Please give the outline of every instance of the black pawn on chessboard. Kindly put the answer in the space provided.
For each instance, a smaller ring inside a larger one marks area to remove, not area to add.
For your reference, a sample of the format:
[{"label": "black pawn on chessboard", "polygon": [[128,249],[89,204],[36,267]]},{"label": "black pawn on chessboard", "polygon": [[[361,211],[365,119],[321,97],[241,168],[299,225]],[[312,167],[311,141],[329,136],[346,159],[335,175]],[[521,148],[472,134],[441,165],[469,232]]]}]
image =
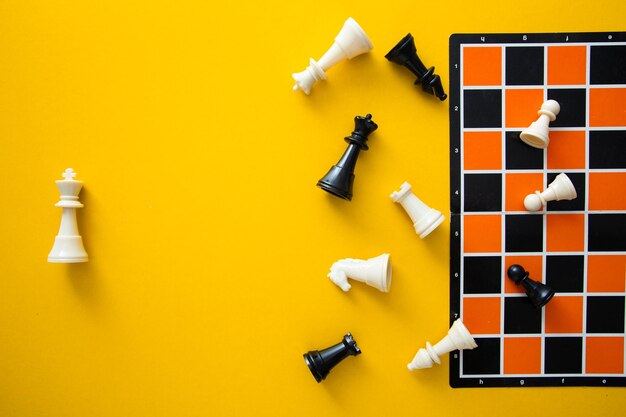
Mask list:
[{"label": "black pawn on chessboard", "polygon": [[508,277],[514,281],[518,285],[522,285],[525,289],[528,296],[531,302],[536,309],[540,309],[551,300],[555,293],[554,289],[546,285],[531,279],[528,272],[520,265],[514,264],[509,267],[507,271]]},{"label": "black pawn on chessboard", "polygon": [[423,91],[436,96],[443,102],[447,97],[444,91],[440,77],[434,73],[434,65],[427,69],[420,59],[417,54],[413,36],[409,32],[385,57],[390,61],[402,65],[409,69],[417,78],[414,84],[421,83]]},{"label": "black pawn on chessboard", "polygon": [[378,125],[372,121],[372,115],[368,113],[365,117],[357,116],[354,118],[355,124],[355,128],[351,135],[344,139],[350,144],[337,164],[332,167],[324,177],[317,182],[317,186],[330,193],[336,196],[351,201],[353,193],[354,171],[360,150],[368,150],[367,140],[369,135],[378,128]]},{"label": "black pawn on chessboard", "polygon": [[316,350],[310,351],[304,354],[304,360],[318,383],[325,379],[331,369],[348,356],[358,356],[361,352],[351,334],[347,333],[343,338],[341,342],[321,351]]}]

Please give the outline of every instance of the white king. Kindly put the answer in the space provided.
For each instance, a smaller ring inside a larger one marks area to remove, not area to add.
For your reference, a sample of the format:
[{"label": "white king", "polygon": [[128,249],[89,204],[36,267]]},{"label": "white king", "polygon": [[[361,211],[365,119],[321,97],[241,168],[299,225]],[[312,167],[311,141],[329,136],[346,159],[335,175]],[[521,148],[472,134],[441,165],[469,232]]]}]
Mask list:
[{"label": "white king", "polygon": [[392,193],[390,197],[395,202],[401,204],[412,220],[417,234],[422,238],[426,237],[429,234],[443,222],[444,218],[441,212],[428,206],[412,193],[411,185],[405,181],[401,186],[400,190]]},{"label": "white king", "polygon": [[533,194],[527,195],[524,200],[524,206],[529,211],[538,211],[547,204],[548,201],[571,200],[577,198],[577,193],[573,184],[567,175],[562,173],[555,177],[554,181],[550,184],[546,190],[542,192],[537,191]]},{"label": "white king", "polygon": [[333,264],[328,275],[332,282],[339,286],[342,290],[347,292],[352,287],[348,282],[348,278],[363,282],[383,292],[388,292],[390,288],[392,275],[390,258],[389,260],[389,254],[384,254],[367,260],[349,259],[343,259],[338,261]]},{"label": "white king", "polygon": [[419,350],[411,362],[407,365],[409,370],[428,368],[432,367],[434,363],[441,364],[440,356],[455,350],[472,349],[478,347],[472,336],[459,318],[453,324],[449,331],[447,336],[434,346],[427,342],[426,347]]},{"label": "white king", "polygon": [[539,118],[520,134],[521,140],[533,147],[543,149],[547,147],[550,140],[548,135],[550,122],[555,120],[560,111],[560,106],[558,102],[554,100],[547,100],[542,105],[538,112]]},{"label": "white king", "polygon": [[72,168],[67,168],[63,174],[64,179],[55,181],[61,195],[60,200],[54,206],[63,208],[61,222],[59,232],[55,239],[54,245],[48,256],[48,262],[57,263],[76,263],[88,261],[88,256],[84,248],[81,235],[79,235],[76,217],[76,208],[83,208],[83,204],[78,201],[78,195],[82,187],[83,181],[73,180],[76,175]]},{"label": "white king", "polygon": [[304,71],[297,73],[293,73],[292,76],[296,82],[293,88],[294,91],[301,89],[306,95],[310,94],[311,86],[318,80],[326,80],[327,77],[325,72],[335,64],[344,59],[351,59],[359,55],[370,51],[373,47],[371,41],[363,30],[353,18],[348,18],[340,32],[336,37],[334,43],[318,62],[310,58],[309,65]]}]

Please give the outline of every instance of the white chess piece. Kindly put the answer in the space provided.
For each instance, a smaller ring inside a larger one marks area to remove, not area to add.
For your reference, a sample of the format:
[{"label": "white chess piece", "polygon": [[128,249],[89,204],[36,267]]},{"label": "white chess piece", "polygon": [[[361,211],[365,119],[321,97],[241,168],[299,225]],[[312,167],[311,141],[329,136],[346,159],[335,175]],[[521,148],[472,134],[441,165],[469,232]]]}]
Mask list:
[{"label": "white chess piece", "polygon": [[413,359],[407,366],[410,371],[417,369],[430,368],[434,363],[441,364],[440,356],[441,356],[454,350],[473,349],[478,346],[472,336],[459,318],[453,324],[448,333],[440,342],[433,346],[427,341],[426,348],[421,348],[417,353]]},{"label": "white chess piece", "polygon": [[392,276],[390,257],[389,254],[384,254],[367,260],[351,259],[343,259],[336,262],[332,265],[328,276],[330,280],[346,292],[352,287],[348,282],[348,278],[363,282],[383,292],[389,292]]},{"label": "white chess piece", "polygon": [[567,175],[561,172],[552,182],[545,191],[541,192],[537,191],[533,194],[527,195],[524,200],[524,206],[529,211],[538,211],[550,201],[571,200],[577,197],[576,189]]},{"label": "white chess piece", "polygon": [[296,82],[293,88],[294,91],[300,89],[309,96],[312,85],[318,80],[326,80],[327,77],[325,72],[335,64],[344,59],[351,59],[359,55],[370,51],[373,47],[372,43],[364,31],[353,18],[348,18],[340,32],[336,37],[334,43],[318,62],[310,58],[309,65],[304,71],[297,73],[293,73],[292,76]]},{"label": "white chess piece", "polygon": [[533,147],[543,149],[547,147],[550,140],[548,135],[549,125],[550,122],[555,120],[560,111],[560,106],[558,102],[554,100],[547,100],[542,105],[538,112],[539,118],[520,134],[521,140]]},{"label": "white chess piece", "polygon": [[55,239],[54,245],[48,256],[48,262],[57,263],[76,263],[88,261],[88,256],[84,248],[81,235],[79,235],[76,217],[76,208],[83,208],[83,204],[78,201],[78,195],[82,187],[83,181],[73,180],[76,175],[72,168],[67,168],[63,174],[64,179],[55,181],[61,195],[60,200],[54,206],[63,208],[61,222],[59,232]]},{"label": "white chess piece", "polygon": [[400,190],[392,193],[390,197],[395,202],[401,204],[412,220],[417,234],[423,239],[442,223],[445,218],[442,213],[435,209],[429,207],[413,194],[411,186],[408,182],[404,182],[401,186]]}]

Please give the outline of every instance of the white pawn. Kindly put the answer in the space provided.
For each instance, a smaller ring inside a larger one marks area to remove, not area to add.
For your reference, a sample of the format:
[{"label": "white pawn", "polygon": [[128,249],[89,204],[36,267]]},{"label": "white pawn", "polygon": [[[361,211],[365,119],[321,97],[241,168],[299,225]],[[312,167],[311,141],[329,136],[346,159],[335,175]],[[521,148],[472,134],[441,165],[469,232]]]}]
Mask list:
[{"label": "white pawn", "polygon": [[527,195],[524,200],[524,206],[529,211],[538,211],[550,201],[571,200],[577,198],[577,193],[573,184],[567,175],[561,172],[554,180],[545,191],[541,192],[537,191],[533,194]]},{"label": "white pawn", "polygon": [[550,140],[548,135],[549,125],[550,122],[555,120],[560,111],[560,106],[558,102],[554,100],[547,100],[542,105],[538,113],[540,117],[526,129],[521,132],[520,137],[525,143],[535,148],[544,149],[548,146]]},{"label": "white pawn", "polygon": [[413,359],[407,366],[410,371],[417,369],[430,368],[434,363],[441,364],[440,356],[441,356],[454,350],[473,349],[478,346],[472,336],[459,318],[453,324],[449,331],[447,336],[434,346],[427,342],[426,347],[419,350]]},{"label": "white pawn", "polygon": [[300,89],[309,96],[312,85],[318,80],[326,80],[327,78],[325,71],[343,59],[351,59],[356,56],[370,51],[373,47],[372,43],[364,31],[353,18],[348,18],[340,32],[336,37],[333,45],[323,56],[318,62],[310,58],[309,65],[304,71],[297,73],[293,73],[292,76],[296,82],[293,88],[294,91]]},{"label": "white pawn", "polygon": [[348,282],[348,278],[363,282],[383,292],[388,292],[390,288],[392,276],[391,265],[389,254],[384,254],[367,260],[349,259],[343,259],[336,262],[332,265],[328,276],[330,280],[346,292],[352,287]]},{"label": "white pawn", "polygon": [[411,186],[408,182],[404,182],[401,186],[400,190],[392,193],[390,197],[395,202],[401,204],[412,220],[417,234],[423,239],[442,223],[445,218],[442,213],[435,209],[429,207],[413,194]]},{"label": "white pawn", "polygon": [[72,168],[67,168],[62,175],[65,179],[55,181],[61,195],[60,201],[55,204],[56,207],[62,207],[62,217],[59,232],[55,239],[54,245],[48,256],[48,262],[55,263],[76,263],[88,261],[88,256],[84,248],[81,235],[79,235],[76,217],[76,208],[83,208],[83,204],[78,201],[78,195],[82,187],[83,181],[73,180],[76,175]]}]

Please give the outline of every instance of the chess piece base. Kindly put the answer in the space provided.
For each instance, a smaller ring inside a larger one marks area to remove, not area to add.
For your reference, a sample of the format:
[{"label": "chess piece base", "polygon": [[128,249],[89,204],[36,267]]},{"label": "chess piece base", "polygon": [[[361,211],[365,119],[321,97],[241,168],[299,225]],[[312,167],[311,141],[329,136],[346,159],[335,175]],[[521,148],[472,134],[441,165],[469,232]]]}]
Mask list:
[{"label": "chess piece base", "polygon": [[81,236],[56,236],[54,245],[48,257],[48,262],[53,263],[80,263],[88,261],[88,256],[84,248]]}]

